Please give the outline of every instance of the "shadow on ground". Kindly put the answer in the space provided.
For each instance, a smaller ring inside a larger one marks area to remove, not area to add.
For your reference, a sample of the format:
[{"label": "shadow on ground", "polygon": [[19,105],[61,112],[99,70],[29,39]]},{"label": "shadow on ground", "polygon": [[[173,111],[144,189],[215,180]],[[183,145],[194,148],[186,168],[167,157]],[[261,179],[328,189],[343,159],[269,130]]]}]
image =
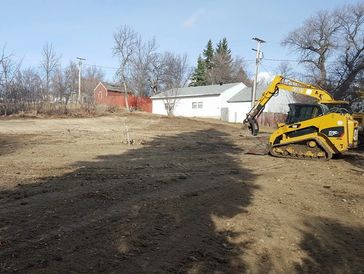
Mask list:
[{"label": "shadow on ground", "polygon": [[22,146],[22,142],[24,142],[24,139],[30,139],[28,138],[30,137],[25,137],[22,139],[17,135],[12,135],[8,134],[4,135],[5,134],[0,134],[0,156],[14,152]]},{"label": "shadow on ground", "polygon": [[239,214],[244,214],[251,201],[254,190],[254,176],[249,170],[241,168],[238,155],[242,152],[231,143],[224,133],[212,129],[184,133],[174,136],[162,136],[118,156],[117,147],[114,155],[101,156],[93,161],[77,163],[75,171],[60,177],[48,177],[35,184],[24,182],[15,189],[0,192],[0,272],[55,273],[187,273],[244,273],[246,267],[241,259],[250,242],[234,242],[239,232],[229,229],[228,220]]},{"label": "shadow on ground", "polygon": [[316,217],[305,222],[306,230],[302,232],[303,238],[300,244],[301,249],[306,252],[307,256],[300,265],[296,265],[296,269],[298,273],[363,273],[364,267],[364,227],[351,227],[331,219]]}]

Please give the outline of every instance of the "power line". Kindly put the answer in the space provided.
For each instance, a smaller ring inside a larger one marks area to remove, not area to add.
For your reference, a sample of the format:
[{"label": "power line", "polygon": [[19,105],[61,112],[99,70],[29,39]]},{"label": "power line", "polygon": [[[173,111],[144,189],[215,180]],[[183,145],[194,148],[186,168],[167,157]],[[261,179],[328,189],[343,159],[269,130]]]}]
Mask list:
[{"label": "power line", "polygon": [[289,59],[277,59],[269,58],[265,58],[263,59],[267,61],[280,62],[295,62],[299,63],[300,61],[301,60]]},{"label": "power line", "polygon": [[[299,63],[300,61],[301,60],[289,59],[279,59],[267,58],[263,58],[264,61],[277,62],[292,62]],[[243,61],[247,62],[254,62],[257,60],[249,59],[247,59]]]},{"label": "power line", "polygon": [[107,66],[97,65],[89,64],[85,63],[84,65],[90,67],[96,67],[100,68],[109,69],[117,70],[120,68]]},{"label": "power line", "polygon": [[[301,60],[295,59],[280,59],[268,58],[264,58],[265,61],[280,62],[287,62],[302,63],[306,63]],[[327,64],[337,63],[337,61],[326,61]]]},{"label": "power line", "polygon": [[274,72],[274,67],[273,69],[270,65],[269,67],[268,65],[269,69],[265,66],[267,65],[263,63],[261,63],[262,67],[268,72]]}]

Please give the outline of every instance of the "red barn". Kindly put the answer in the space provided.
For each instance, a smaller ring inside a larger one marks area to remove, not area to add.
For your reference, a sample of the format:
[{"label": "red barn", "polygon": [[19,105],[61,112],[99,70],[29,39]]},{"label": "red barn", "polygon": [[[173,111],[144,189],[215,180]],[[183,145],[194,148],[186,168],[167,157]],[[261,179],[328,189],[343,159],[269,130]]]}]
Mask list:
[{"label": "red barn", "polygon": [[[94,90],[94,95],[95,103],[109,106],[113,106],[126,107],[125,100],[125,92],[121,87],[116,85],[103,82],[100,82]],[[152,112],[152,100],[148,97],[137,96],[130,92],[128,92],[128,101],[129,107],[135,109],[147,112]]]}]

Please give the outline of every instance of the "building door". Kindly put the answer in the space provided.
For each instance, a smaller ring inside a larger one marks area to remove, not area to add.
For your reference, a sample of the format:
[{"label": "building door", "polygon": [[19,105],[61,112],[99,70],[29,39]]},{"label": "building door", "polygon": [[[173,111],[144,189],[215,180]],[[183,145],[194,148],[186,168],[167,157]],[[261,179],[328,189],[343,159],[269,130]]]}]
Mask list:
[{"label": "building door", "polygon": [[229,121],[229,111],[227,107],[225,108],[221,108],[221,120],[224,121]]}]

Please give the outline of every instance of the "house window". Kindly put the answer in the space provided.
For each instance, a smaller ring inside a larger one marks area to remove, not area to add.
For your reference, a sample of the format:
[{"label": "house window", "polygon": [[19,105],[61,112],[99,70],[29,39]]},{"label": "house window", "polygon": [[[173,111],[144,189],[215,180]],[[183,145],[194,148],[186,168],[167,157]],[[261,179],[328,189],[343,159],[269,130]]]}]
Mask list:
[{"label": "house window", "polygon": [[201,109],[203,108],[203,102],[192,102],[192,109],[198,109],[196,108]]}]

